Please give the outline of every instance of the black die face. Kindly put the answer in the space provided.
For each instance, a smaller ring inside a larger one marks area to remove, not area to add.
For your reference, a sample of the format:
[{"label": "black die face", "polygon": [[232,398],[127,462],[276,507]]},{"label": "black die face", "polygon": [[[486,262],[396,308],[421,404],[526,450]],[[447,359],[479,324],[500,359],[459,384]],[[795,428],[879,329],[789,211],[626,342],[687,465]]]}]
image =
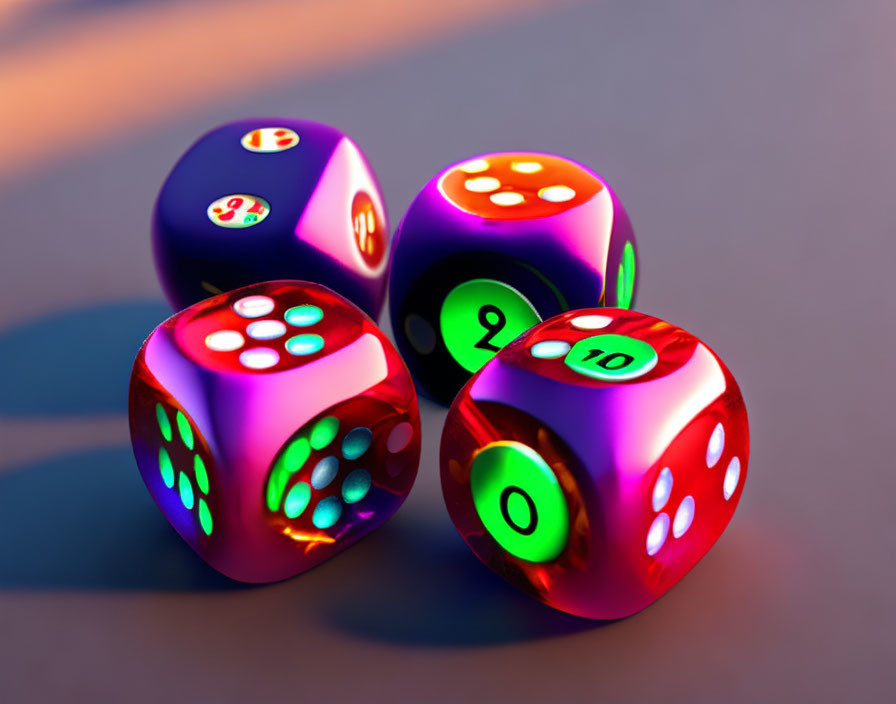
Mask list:
[{"label": "black die face", "polygon": [[[480,252],[459,254],[441,260],[419,275],[411,284],[393,320],[393,333],[400,351],[415,379],[431,397],[447,405],[475,370],[469,366],[492,357],[502,345],[530,326],[566,309],[565,301],[555,286],[533,267],[510,256]],[[452,307],[460,313],[454,322],[448,317]],[[453,305],[446,308],[446,299]]]},{"label": "black die face", "polygon": [[[269,117],[234,122],[213,130],[194,143],[175,166],[161,190],[156,205],[153,228],[156,265],[170,301],[179,309],[212,294],[256,282],[259,272],[266,272],[263,281],[297,276],[275,268],[296,259],[294,230],[343,134],[330,127],[310,122]],[[307,258],[313,261],[315,253],[309,250]]]}]

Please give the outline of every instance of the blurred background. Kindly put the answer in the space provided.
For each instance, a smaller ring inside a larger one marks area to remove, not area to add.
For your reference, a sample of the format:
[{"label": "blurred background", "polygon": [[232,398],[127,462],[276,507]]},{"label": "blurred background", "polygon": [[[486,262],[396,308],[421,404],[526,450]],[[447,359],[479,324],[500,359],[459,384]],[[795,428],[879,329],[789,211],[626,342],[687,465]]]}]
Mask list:
[{"label": "blurred background", "polygon": [[[308,701],[720,701],[891,701],[896,693],[892,673],[896,563],[893,473],[896,222],[893,204],[896,108],[896,5],[890,0],[845,3],[828,0],[680,1],[414,0],[1,0],[0,5],[0,499],[0,690],[3,701],[254,701],[266,696]],[[642,265],[637,308],[679,324],[711,344],[738,378],[750,413],[753,446],[749,478],[738,512],[717,545],[681,584],[646,611],[623,621],[596,624],[557,613],[515,591],[481,565],[456,534],[444,510],[437,480],[437,447],[444,410],[424,401],[424,450],[417,487],[394,519],[357,546],[299,578],[264,587],[244,587],[217,575],[183,544],[152,503],[136,471],[127,433],[126,390],[132,359],[146,335],[169,314],[154,275],[149,242],[150,209],[169,168],[197,136],[218,123],[259,114],[330,122],[356,139],[378,173],[394,227],[419,188],[443,166],[477,153],[508,149],[555,151],[596,168],[621,195],[639,237]]]}]

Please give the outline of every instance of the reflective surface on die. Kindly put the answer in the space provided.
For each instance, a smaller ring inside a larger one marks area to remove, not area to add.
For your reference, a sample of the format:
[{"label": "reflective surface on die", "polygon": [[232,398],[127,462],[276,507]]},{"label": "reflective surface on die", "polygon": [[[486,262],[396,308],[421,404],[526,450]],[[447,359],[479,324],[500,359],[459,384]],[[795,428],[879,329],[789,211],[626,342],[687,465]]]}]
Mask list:
[{"label": "reflective surface on die", "polygon": [[390,311],[397,344],[417,382],[435,399],[447,404],[467,379],[498,352],[500,348],[543,319],[570,309],[598,305],[632,306],[636,285],[637,256],[633,230],[619,199],[602,178],[584,166],[563,157],[535,152],[508,152],[478,156],[450,166],[431,180],[415,198],[397,231],[390,285]]},{"label": "reflective surface on die", "polygon": [[273,581],[298,574],[344,549],[389,518],[403,501],[414,482],[420,450],[419,416],[413,385],[400,357],[378,328],[352,304],[321,285],[281,280],[252,286],[200,302],[167,320],[149,336],[135,363],[130,392],[131,434],[138,466],[152,497],[178,532],[211,566],[236,579],[253,582]]},{"label": "reflective surface on die", "polygon": [[[455,526],[480,559],[517,586],[555,608],[591,618],[618,618],[643,609],[677,583],[718,539],[734,512],[746,477],[749,449],[746,411],[736,382],[721,360],[696,337],[660,319],[621,309],[594,309],[569,312],[545,321],[506,347],[465,386],[450,409],[442,436],[441,475],[446,504]],[[504,448],[500,461],[493,457],[496,448]]]},{"label": "reflective surface on die", "polygon": [[177,311],[209,295],[262,281],[286,278],[312,280],[335,289],[371,315],[377,316],[384,301],[389,244],[387,215],[374,173],[361,151],[351,139],[334,128],[309,121],[278,118],[254,118],[218,126],[195,142],[175,165],[159,193],[153,217],[153,246],[157,271],[168,300]]}]

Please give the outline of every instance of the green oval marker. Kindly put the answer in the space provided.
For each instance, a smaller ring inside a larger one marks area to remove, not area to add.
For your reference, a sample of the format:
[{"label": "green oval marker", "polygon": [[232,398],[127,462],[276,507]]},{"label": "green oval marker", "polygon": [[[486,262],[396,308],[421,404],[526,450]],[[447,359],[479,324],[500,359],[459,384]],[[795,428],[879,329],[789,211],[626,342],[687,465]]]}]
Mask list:
[{"label": "green oval marker", "polygon": [[555,559],[563,550],[567,543],[569,531],[569,516],[565,497],[554,472],[537,452],[524,444],[512,441],[498,441],[488,445],[476,456],[471,469],[471,489],[477,514],[488,532],[503,548],[516,557],[533,562],[545,562]]},{"label": "green oval marker", "polygon": [[518,291],[505,283],[489,279],[473,279],[457,286],[448,294],[442,304],[439,320],[441,334],[448,350],[457,363],[469,372],[476,372],[504,346],[540,321],[540,317],[530,302]]},{"label": "green oval marker", "polygon": [[577,373],[601,380],[610,382],[630,380],[642,376],[654,368],[658,360],[657,354],[653,347],[646,342],[632,337],[614,334],[605,334],[592,336],[581,340],[574,345],[564,359],[565,364]]},{"label": "green oval marker", "polygon": [[194,436],[189,422],[185,416],[181,411],[177,411],[176,416],[176,422],[180,436],[184,444],[189,450],[193,450],[194,444]]},{"label": "green oval marker", "polygon": [[627,309],[631,307],[633,297],[635,281],[635,257],[634,248],[630,240],[624,246],[622,256],[617,275],[617,307]]},{"label": "green oval marker", "polygon": [[156,416],[160,431],[164,439],[169,443],[172,439],[172,427],[164,408],[161,403],[156,403],[155,409],[156,413]]}]

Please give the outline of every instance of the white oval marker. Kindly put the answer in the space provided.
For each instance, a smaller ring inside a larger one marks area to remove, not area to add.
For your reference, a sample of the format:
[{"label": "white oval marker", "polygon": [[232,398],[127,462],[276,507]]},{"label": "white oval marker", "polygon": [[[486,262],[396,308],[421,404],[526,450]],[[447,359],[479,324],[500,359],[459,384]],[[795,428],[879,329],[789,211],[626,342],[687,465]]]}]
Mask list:
[{"label": "white oval marker", "polygon": [[543,166],[537,161],[520,161],[511,163],[511,169],[519,173],[530,174],[536,173],[542,170]]},{"label": "white oval marker", "polygon": [[571,319],[570,324],[577,329],[585,330],[589,330],[605,328],[613,322],[613,318],[609,316],[599,315],[582,315]]},{"label": "white oval marker", "polygon": [[679,538],[685,534],[693,522],[695,510],[695,502],[692,496],[686,496],[679,505],[674,518],[672,529],[675,539]]},{"label": "white oval marker", "polygon": [[462,164],[457,168],[466,173],[479,173],[485,171],[489,168],[488,162],[484,159],[475,159]]},{"label": "white oval marker", "polygon": [[538,196],[542,199],[551,202],[559,203],[571,200],[575,197],[576,193],[572,188],[564,185],[556,185],[539,189]]},{"label": "white oval marker", "polygon": [[568,353],[571,348],[570,344],[564,341],[552,340],[545,340],[535,344],[530,348],[530,352],[534,357],[544,359],[553,359],[561,357]]},{"label": "white oval marker", "polygon": [[206,336],[205,340],[205,344],[208,349],[215,351],[221,351],[223,352],[236,350],[243,346],[244,342],[244,338],[239,332],[232,330],[219,330]]},{"label": "white oval marker", "polygon": [[655,555],[662,547],[668,535],[670,519],[667,513],[661,513],[653,521],[648,532],[646,544],[646,549],[649,556]]},{"label": "white oval marker", "polygon": [[517,192],[509,191],[494,193],[488,198],[495,204],[501,206],[513,206],[522,203],[525,199],[523,195]]},{"label": "white oval marker", "polygon": [[706,463],[708,468],[712,468],[719,461],[724,449],[725,436],[724,429],[721,423],[718,423],[714,429],[709,440],[706,453]]},{"label": "white oval marker", "polygon": [[258,295],[253,295],[241,299],[235,302],[233,306],[234,311],[243,318],[257,318],[267,315],[273,311],[275,305],[274,300],[266,296]]},{"label": "white oval marker", "polygon": [[472,178],[466,180],[464,186],[467,191],[478,193],[485,193],[497,190],[501,185],[500,181],[495,178],[487,176],[483,176]]},{"label": "white oval marker", "polygon": [[655,512],[660,511],[665,505],[670,497],[673,485],[673,476],[670,469],[667,467],[662,469],[655,484],[652,495],[652,507]]},{"label": "white oval marker", "polygon": [[285,334],[287,329],[285,324],[278,320],[261,320],[250,323],[247,327],[247,334],[254,339],[261,340],[269,340],[278,338]]},{"label": "white oval marker", "polygon": [[738,486],[740,475],[740,462],[738,457],[733,457],[726,470],[723,482],[723,494],[726,501],[730,499]]},{"label": "white oval marker", "polygon": [[274,349],[268,348],[255,348],[244,351],[240,354],[239,361],[246,367],[252,369],[267,369],[277,364],[279,360],[279,355]]}]

